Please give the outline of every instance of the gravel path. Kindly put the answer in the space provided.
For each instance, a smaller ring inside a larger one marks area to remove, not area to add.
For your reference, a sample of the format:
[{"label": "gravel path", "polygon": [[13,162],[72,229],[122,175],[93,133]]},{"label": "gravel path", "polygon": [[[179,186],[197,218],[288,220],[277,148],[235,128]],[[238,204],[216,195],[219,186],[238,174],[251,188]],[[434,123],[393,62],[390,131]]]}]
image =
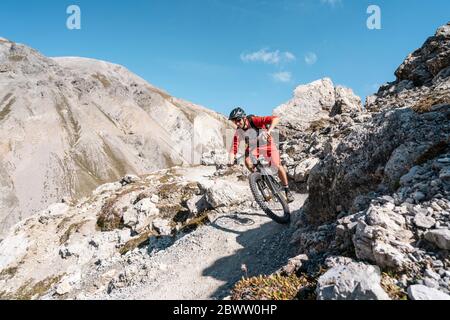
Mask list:
[{"label": "gravel path", "polygon": [[[143,283],[113,290],[108,296],[102,297],[109,299],[150,299],[154,300],[165,299],[222,299],[230,294],[231,287],[245,274],[240,267],[244,264],[248,267],[248,276],[272,273],[285,264],[295,253],[289,242],[294,229],[293,225],[287,226],[277,224],[268,218],[262,211],[253,209],[240,212],[224,214],[214,217],[211,224],[200,228],[180,238],[172,245],[166,249],[148,256],[146,264],[147,274]],[[304,203],[306,195],[297,194],[295,202],[290,205],[294,216]]]}]

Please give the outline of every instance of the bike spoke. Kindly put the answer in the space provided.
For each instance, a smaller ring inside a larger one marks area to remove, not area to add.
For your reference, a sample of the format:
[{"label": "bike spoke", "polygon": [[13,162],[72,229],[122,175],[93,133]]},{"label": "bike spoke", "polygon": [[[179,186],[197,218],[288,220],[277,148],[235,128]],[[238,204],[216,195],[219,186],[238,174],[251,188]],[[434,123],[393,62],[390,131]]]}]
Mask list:
[{"label": "bike spoke", "polygon": [[274,196],[272,196],[272,199],[268,201],[266,201],[267,207],[276,215],[281,217],[284,216],[284,210],[283,206],[279,200]]}]

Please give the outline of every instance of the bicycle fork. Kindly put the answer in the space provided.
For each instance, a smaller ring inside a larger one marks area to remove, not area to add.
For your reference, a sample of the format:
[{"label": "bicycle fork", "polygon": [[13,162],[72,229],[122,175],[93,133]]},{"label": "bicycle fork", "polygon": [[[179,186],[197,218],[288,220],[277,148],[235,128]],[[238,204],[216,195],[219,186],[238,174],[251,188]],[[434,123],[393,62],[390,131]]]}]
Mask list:
[{"label": "bicycle fork", "polygon": [[257,182],[259,188],[265,200],[266,201],[270,201],[272,198],[271,192],[269,192],[268,187],[265,182],[264,182],[261,180]]}]

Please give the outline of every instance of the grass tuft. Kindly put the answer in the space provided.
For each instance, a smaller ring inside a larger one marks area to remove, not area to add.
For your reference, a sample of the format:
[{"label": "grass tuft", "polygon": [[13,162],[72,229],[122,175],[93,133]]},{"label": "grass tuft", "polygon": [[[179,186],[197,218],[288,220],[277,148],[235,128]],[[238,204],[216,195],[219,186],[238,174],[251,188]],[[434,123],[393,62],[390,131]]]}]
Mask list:
[{"label": "grass tuft", "polygon": [[417,103],[412,107],[412,110],[420,114],[430,112],[433,106],[440,105],[450,104],[450,97],[445,95],[433,93],[434,94],[429,94],[423,98]]},{"label": "grass tuft", "polygon": [[232,300],[280,300],[315,299],[314,290],[316,285],[315,281],[305,276],[298,277],[294,274],[289,276],[284,276],[278,274],[267,276],[260,276],[249,278],[244,278],[237,283],[232,290]]}]

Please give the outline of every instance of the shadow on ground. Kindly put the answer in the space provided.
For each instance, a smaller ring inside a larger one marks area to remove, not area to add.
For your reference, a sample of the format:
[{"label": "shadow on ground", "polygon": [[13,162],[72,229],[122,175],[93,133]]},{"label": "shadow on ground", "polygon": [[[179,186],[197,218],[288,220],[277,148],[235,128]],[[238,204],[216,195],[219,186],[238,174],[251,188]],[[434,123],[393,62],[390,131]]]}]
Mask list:
[{"label": "shadow on ground", "polygon": [[[260,275],[269,275],[274,272],[287,263],[288,259],[296,254],[295,248],[289,244],[292,235],[295,230],[294,223],[287,225],[281,225],[270,220],[259,227],[240,231],[245,226],[250,226],[254,224],[256,219],[260,219],[263,214],[257,213],[243,213],[222,216],[213,221],[210,225],[222,231],[238,234],[236,241],[243,247],[231,255],[219,259],[212,265],[203,271],[203,276],[208,276],[226,282],[209,297],[213,299],[222,299],[230,294],[230,291],[234,284],[244,276],[249,277]],[[301,208],[292,213],[293,221],[299,213]],[[225,227],[221,222],[225,219],[230,219]],[[246,265],[247,272],[242,271],[242,265]],[[231,221],[235,223],[228,223]]]}]

